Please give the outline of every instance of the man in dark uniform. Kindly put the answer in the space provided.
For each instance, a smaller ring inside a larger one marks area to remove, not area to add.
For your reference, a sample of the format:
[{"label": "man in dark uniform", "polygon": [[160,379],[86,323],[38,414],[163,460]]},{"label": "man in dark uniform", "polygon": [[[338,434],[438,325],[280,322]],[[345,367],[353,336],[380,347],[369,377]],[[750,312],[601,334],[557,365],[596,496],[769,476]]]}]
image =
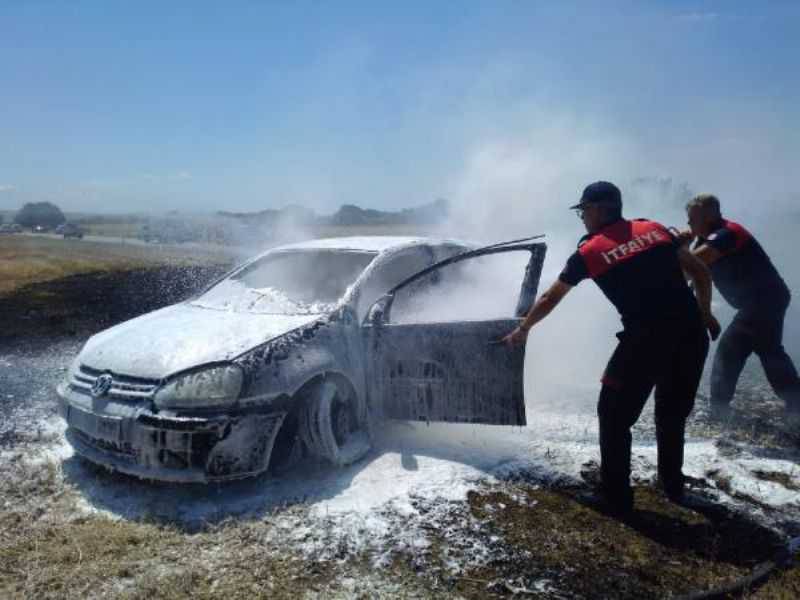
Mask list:
[{"label": "man in dark uniform", "polygon": [[750,353],[756,353],[760,359],[769,381],[775,392],[785,403],[787,412],[800,415],[800,381],[797,370],[782,346],[784,319],[791,298],[790,291],[760,244],[744,227],[722,217],[719,200],[711,194],[701,194],[687,204],[688,222],[692,232],[684,234],[685,238],[698,237],[693,253],[710,267],[713,281],[720,293],[738,312],[722,336],[714,358],[711,379],[711,415],[717,418],[727,417],[738,379]]},{"label": "man in dark uniform", "polygon": [[[676,501],[683,500],[684,477],[682,473],[685,422],[693,407],[709,344],[706,329],[716,338],[721,329],[710,311],[711,281],[707,268],[697,259],[662,225],[648,220],[625,220],[622,216],[621,192],[613,184],[600,181],[586,187],[576,209],[588,231],[556,282],[537,301],[519,326],[504,338],[508,344],[523,343],[531,327],[548,315],[570,290],[582,280],[592,278],[620,312],[624,328],[618,335],[619,343],[604,372],[598,406],[601,460],[601,492],[608,509],[617,514],[629,512],[633,506],[633,495],[630,485],[631,428],[637,420],[654,386],[659,478],[668,497]],[[697,298],[693,295],[686,282],[684,271],[694,280]]]}]

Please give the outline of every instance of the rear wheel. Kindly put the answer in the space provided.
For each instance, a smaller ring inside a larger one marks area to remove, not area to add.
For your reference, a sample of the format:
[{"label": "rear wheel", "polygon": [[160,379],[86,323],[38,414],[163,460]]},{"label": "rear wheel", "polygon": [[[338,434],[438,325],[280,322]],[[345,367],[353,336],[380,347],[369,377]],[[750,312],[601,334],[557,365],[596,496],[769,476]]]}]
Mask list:
[{"label": "rear wheel", "polygon": [[300,432],[310,454],[339,466],[351,464],[361,458],[370,450],[371,442],[366,426],[366,419],[359,413],[357,400],[346,386],[338,384],[332,380],[327,380],[314,386],[310,391],[301,415]]}]

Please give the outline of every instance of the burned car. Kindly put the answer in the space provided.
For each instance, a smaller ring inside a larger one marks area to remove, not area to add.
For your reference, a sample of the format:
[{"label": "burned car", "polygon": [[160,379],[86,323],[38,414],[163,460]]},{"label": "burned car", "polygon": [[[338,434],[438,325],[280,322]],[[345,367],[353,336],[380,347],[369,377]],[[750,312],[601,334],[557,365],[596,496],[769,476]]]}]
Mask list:
[{"label": "burned car", "polygon": [[[205,482],[241,478],[285,468],[307,454],[340,465],[352,463],[369,451],[375,424],[384,419],[400,419],[525,425],[522,383],[523,348],[509,348],[494,341],[512,328],[534,300],[545,251],[544,244],[526,240],[477,249],[468,244],[440,239],[377,237],[318,240],[274,248],[240,266],[195,297],[114,326],[89,339],[57,389],[67,437],[77,454],[92,462],[141,478],[185,482]],[[493,299],[488,291],[501,289],[501,280],[512,288]]]}]

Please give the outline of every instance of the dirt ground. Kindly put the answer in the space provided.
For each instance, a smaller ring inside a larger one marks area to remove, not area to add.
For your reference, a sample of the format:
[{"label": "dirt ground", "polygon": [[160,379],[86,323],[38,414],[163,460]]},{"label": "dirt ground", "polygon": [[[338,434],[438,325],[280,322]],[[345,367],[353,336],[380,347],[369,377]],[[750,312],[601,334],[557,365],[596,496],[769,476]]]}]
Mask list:
[{"label": "dirt ground", "polygon": [[[778,508],[736,488],[724,473],[709,468],[694,484],[694,493],[708,502],[692,510],[668,503],[648,478],[637,481],[635,514],[627,519],[612,518],[579,498],[589,484],[524,467],[474,484],[464,500],[432,500],[410,497],[416,517],[395,516],[399,529],[425,532],[424,544],[392,533],[380,546],[353,546],[337,532],[335,519],[324,516],[311,520],[303,498],[254,512],[228,512],[222,498],[234,493],[232,488],[174,490],[97,469],[63,451],[63,432],[52,425],[56,413],[52,389],[86,338],[105,327],[191,295],[224,270],[225,264],[155,264],[147,263],[78,273],[20,286],[0,295],[0,582],[0,598],[243,598],[247,597],[438,598],[536,597],[547,598],[669,598],[725,586],[779,558],[771,576],[734,597],[787,600],[800,597],[800,563],[783,552],[788,538],[800,536],[799,510]],[[800,465],[800,436],[782,420],[781,408],[758,381],[737,398],[735,419],[724,425],[710,423],[701,397],[689,427],[689,436],[711,440],[720,453],[755,452]],[[800,491],[800,472],[761,470],[755,473],[757,480],[791,493]],[[189,521],[172,517],[175,504],[210,503],[212,517]],[[263,478],[247,483],[247,490],[271,485]],[[652,435],[644,419],[635,436]],[[717,501],[727,487],[734,504]],[[306,478],[324,477],[309,465]],[[585,479],[591,479],[594,465],[588,464]]]}]

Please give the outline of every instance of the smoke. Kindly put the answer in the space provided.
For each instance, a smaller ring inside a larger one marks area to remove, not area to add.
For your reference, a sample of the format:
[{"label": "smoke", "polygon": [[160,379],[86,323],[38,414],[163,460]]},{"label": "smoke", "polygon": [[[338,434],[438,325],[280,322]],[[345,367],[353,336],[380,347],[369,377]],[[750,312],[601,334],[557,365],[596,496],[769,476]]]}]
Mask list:
[{"label": "smoke", "polygon": [[307,216],[291,210],[282,210],[276,218],[260,222],[254,218],[251,222],[238,221],[227,218],[225,223],[231,239],[231,246],[236,262],[243,262],[273,247],[293,243],[318,237],[314,227],[310,225]]},{"label": "smoke", "polygon": [[[765,132],[730,124],[736,134],[709,138],[701,146],[692,138],[665,148],[627,130],[595,124],[567,113],[538,107],[531,110],[524,122],[530,124],[525,130],[511,129],[477,137],[466,149],[462,166],[446,184],[452,215],[442,232],[453,237],[492,242],[545,232],[548,251],[539,291],[546,289],[556,278],[584,231],[582,223],[566,208],[576,202],[585,184],[601,179],[615,182],[622,190],[627,218],[647,217],[671,226],[686,227],[685,203],[695,192],[708,191],[718,193],[730,218],[742,221],[761,241],[792,289],[797,289],[800,274],[792,259],[793,230],[800,222],[800,217],[787,180],[788,157],[773,148],[784,139],[778,132]],[[595,399],[603,369],[616,343],[614,333],[621,328],[617,312],[589,280],[576,287],[549,317],[532,330],[528,340],[526,366],[526,397],[533,408],[544,403],[586,402]],[[788,350],[798,356],[797,332],[800,328],[800,315],[796,309],[788,312],[786,336]],[[728,321],[733,313],[718,296],[714,307],[723,321]],[[746,173],[736,171],[732,166],[745,159],[751,159]],[[776,159],[768,162],[754,154],[767,152]]]}]

